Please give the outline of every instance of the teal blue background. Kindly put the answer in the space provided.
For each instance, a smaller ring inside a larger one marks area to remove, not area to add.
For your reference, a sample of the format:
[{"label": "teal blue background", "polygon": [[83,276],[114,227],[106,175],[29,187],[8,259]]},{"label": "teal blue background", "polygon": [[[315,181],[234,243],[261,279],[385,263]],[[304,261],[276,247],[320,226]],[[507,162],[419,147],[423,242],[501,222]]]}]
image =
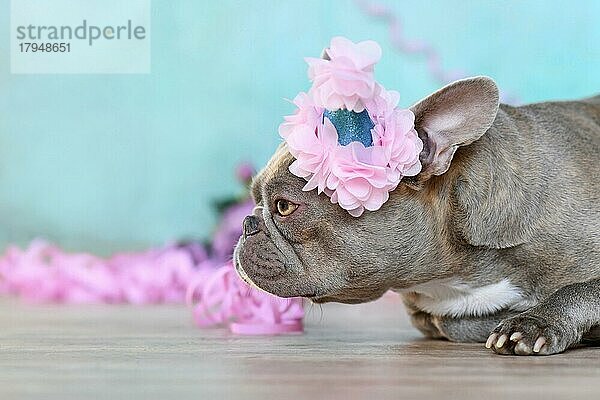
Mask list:
[{"label": "teal blue background", "polygon": [[[363,14],[353,1],[152,1],[152,74],[144,75],[10,75],[9,41],[10,1],[0,0],[0,247],[10,242],[24,243],[36,236],[46,237],[68,248],[103,252],[144,247],[180,237],[207,237],[215,221],[210,201],[241,190],[233,177],[234,166],[245,159],[262,166],[278,143],[277,126],[292,107],[283,100],[309,88],[303,56],[317,56],[333,35],[344,35],[354,40],[374,39],[382,45],[385,54],[377,69],[377,77],[387,88],[400,90],[404,107],[438,88],[439,84],[429,74],[421,57],[400,54],[391,48],[386,25]],[[517,1],[413,0],[387,3],[402,21],[407,37],[428,41],[441,53],[444,67],[493,76],[503,90],[518,96],[523,102],[574,98],[600,93],[600,1]]]}]

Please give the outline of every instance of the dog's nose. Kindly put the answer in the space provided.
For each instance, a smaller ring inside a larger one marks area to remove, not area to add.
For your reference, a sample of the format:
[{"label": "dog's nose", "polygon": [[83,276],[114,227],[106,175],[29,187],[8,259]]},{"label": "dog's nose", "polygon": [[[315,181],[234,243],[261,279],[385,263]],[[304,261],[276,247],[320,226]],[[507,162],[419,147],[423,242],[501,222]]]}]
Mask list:
[{"label": "dog's nose", "polygon": [[244,238],[255,234],[259,232],[259,221],[257,217],[253,215],[249,215],[251,216],[246,216],[243,222],[243,230]]}]

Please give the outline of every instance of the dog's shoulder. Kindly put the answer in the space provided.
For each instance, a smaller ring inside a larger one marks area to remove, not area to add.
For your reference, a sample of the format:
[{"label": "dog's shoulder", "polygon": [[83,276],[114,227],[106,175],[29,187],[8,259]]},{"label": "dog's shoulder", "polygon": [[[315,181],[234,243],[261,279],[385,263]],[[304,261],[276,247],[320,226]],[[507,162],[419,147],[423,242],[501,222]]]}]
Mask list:
[{"label": "dog's shoulder", "polygon": [[544,141],[545,146],[551,149],[562,147],[566,142],[573,145],[596,146],[593,150],[597,151],[600,144],[600,95],[585,99],[573,101],[551,101],[529,104],[517,107],[502,106],[506,116],[512,120],[518,125],[522,125],[526,129],[520,129],[521,135],[530,136],[531,140]]},{"label": "dog's shoulder", "polygon": [[461,237],[472,245],[496,248],[507,248],[530,242],[550,232],[560,234],[560,230],[580,221],[590,220],[590,213],[598,212],[598,205],[594,204],[594,197],[598,200],[599,184],[596,178],[600,172],[597,160],[600,152],[600,100],[593,98],[585,101],[539,103],[518,107],[502,105],[492,126],[481,139],[459,150],[456,155],[454,165],[452,222]]}]

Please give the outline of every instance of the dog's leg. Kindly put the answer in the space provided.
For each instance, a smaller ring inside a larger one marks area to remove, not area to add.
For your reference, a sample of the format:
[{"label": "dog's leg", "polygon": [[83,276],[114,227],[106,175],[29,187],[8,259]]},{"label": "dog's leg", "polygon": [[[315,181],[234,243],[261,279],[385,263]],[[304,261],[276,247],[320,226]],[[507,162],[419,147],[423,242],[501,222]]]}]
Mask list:
[{"label": "dog's leg", "polygon": [[585,335],[591,339],[596,336],[600,322],[600,278],[585,282],[573,284],[561,288],[544,301],[529,310],[510,318],[504,319],[492,332],[485,346],[492,349],[497,353],[502,354],[531,355],[546,355],[559,353],[570,347],[579,344]]},{"label": "dog's leg", "polygon": [[491,331],[503,320],[519,313],[517,312],[508,310],[504,310],[494,314],[483,316],[466,316],[458,318],[449,317],[431,316],[431,322],[440,332],[442,337],[455,342],[485,342],[489,336]]},{"label": "dog's leg", "polygon": [[491,332],[502,320],[519,313],[512,311],[502,311],[492,315],[484,316],[476,316],[455,318],[444,316],[434,316],[428,313],[417,310],[411,307],[407,307],[413,325],[427,337],[435,339],[446,339],[456,342],[484,342]]}]

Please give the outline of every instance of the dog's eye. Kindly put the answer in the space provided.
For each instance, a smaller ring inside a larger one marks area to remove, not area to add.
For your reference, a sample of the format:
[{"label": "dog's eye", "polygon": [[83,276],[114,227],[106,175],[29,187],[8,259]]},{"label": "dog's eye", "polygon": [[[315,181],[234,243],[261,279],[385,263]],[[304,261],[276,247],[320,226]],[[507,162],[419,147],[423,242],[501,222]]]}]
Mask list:
[{"label": "dog's eye", "polygon": [[295,204],[287,200],[281,199],[280,199],[276,201],[276,205],[277,211],[280,216],[288,216],[294,212],[298,206],[298,205]]}]

